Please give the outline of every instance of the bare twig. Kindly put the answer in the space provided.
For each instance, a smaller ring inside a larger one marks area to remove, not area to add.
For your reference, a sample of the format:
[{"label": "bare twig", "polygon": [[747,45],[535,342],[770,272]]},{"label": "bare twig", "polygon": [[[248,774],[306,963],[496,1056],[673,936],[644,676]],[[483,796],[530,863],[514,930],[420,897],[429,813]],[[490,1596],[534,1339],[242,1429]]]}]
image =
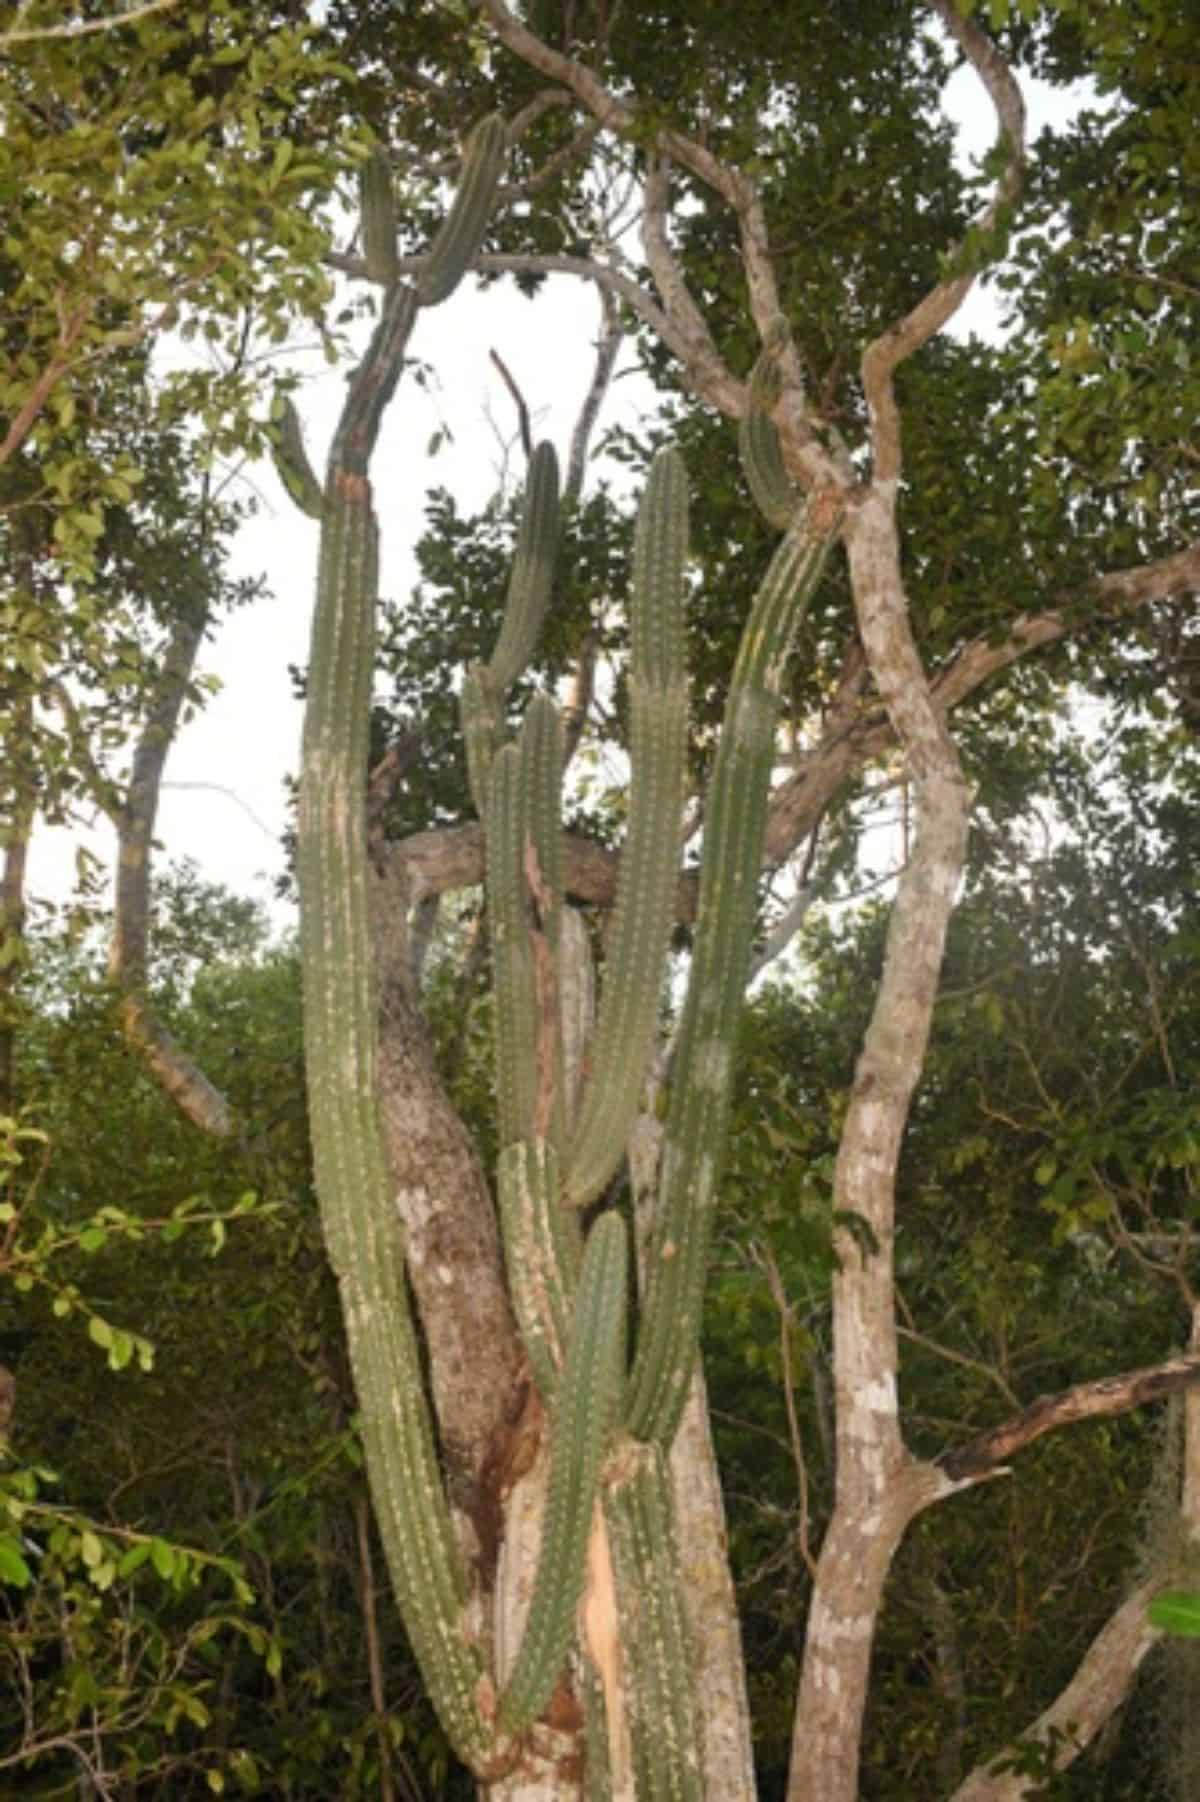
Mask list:
[{"label": "bare twig", "polygon": [[519,429],[522,446],[527,461],[533,457],[533,443],[528,406],[514,377],[500,354],[493,347],[489,352],[490,359],[500,374],[517,408]]},{"label": "bare twig", "polygon": [[590,441],[601,406],[609,387],[622,339],[619,313],[610,291],[602,285],[597,290],[602,313],[603,329],[596,345],[596,357],[591,381],[571,435],[563,500],[569,503],[576,501],[581,493]]},{"label": "bare twig", "polygon": [[807,1466],[795,1403],[795,1383],[791,1357],[790,1332],[794,1311],[786,1293],[776,1260],[769,1247],[758,1246],[756,1258],[766,1277],[771,1296],[779,1317],[779,1338],[785,1408],[793,1463],[796,1471],[799,1511],[797,1542],[804,1563],[811,1578],[816,1576],[816,1560],[810,1544],[810,1490]]},{"label": "bare twig", "polygon": [[11,27],[0,33],[0,48],[19,43],[52,39],[67,39],[95,33],[113,31],[149,15],[169,10],[178,4],[180,0],[143,0],[142,4],[92,20],[77,19],[61,25],[31,28]]}]

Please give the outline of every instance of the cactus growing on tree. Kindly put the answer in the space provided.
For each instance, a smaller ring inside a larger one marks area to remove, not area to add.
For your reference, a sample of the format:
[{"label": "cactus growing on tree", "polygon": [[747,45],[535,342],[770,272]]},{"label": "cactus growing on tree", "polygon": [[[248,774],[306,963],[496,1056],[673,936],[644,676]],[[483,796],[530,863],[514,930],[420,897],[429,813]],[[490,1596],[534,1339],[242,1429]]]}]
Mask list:
[{"label": "cactus growing on tree", "polygon": [[[557,468],[549,446],[533,454],[519,549],[494,652],[465,677],[461,705],[472,793],[484,819],[496,1008],[499,1208],[513,1309],[550,1427],[549,1486],[531,1602],[511,1669],[499,1673],[466,1609],[467,1577],[443,1485],[388,1184],[375,1103],[375,1006],[367,913],[365,783],[378,554],[368,463],[419,309],[447,298],[477,249],[499,180],[505,127],[493,119],[476,130],[466,154],[462,189],[414,288],[391,276],[370,350],[352,381],[319,503],[310,477],[295,497],[321,520],[321,552],[304,738],[299,843],[307,1072],[316,1179],[329,1254],[341,1288],[371,1486],[393,1584],[430,1696],[459,1755],[485,1780],[509,1769],[561,1676],[591,1586],[619,1625],[620,1656],[607,1659],[592,1626],[580,1628],[587,1740],[622,1793],[699,1802],[703,1787],[665,1460],[696,1363],[707,1240],[726,1126],[737,1012],[748,966],[781,672],[837,523],[826,510],[795,513],[752,609],[735,669],[710,798],[694,955],[670,1086],[665,1151],[627,1373],[628,1230],[619,1208],[594,1208],[621,1165],[653,1051],[677,878],[687,718],[684,630],[687,480],[676,450],[658,454],[640,508],[635,547],[629,680],[632,722],[630,821],[601,1003],[577,1119],[567,1102],[559,1013],[562,730],[552,697],[536,695],[513,744],[503,745],[506,693],[533,653],[550,592],[558,531]],[[363,180],[364,232],[376,270],[387,262],[388,204],[375,166]],[[284,413],[294,466],[299,421]]]}]

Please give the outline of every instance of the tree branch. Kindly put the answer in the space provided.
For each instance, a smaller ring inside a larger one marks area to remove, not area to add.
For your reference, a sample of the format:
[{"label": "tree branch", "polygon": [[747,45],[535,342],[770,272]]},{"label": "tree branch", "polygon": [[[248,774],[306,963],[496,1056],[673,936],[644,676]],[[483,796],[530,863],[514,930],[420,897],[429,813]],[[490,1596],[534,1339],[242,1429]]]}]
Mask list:
[{"label": "tree branch", "polygon": [[129,786],[117,820],[118,844],[114,925],[108,960],[109,975],[123,991],[119,1012],[124,1035],[166,1091],[193,1123],[219,1138],[230,1135],[233,1120],[228,1103],[157,1018],[146,995],[150,899],[151,847],[163,772],[209,614],[204,606],[176,620],[162,663],[161,675],[133,756]]},{"label": "tree branch", "polygon": [[[860,369],[868,408],[875,476],[880,479],[897,479],[901,468],[900,421],[893,388],[894,370],[947,324],[973,286],[977,269],[971,265],[937,283],[902,319],[886,329],[864,352]],[[974,21],[961,16],[951,0],[929,0],[932,7],[977,72],[995,108],[1002,141],[1007,143],[1008,157],[990,202],[972,227],[971,237],[985,237],[995,229],[1002,210],[1016,198],[1022,179],[1025,149],[1025,112],[1021,91],[996,47]],[[950,253],[951,261],[975,262],[966,240]]]},{"label": "tree branch", "polygon": [[1031,1794],[1028,1775],[1018,1770],[995,1771],[996,1765],[1015,1756],[1020,1745],[1041,1744],[1050,1748],[1055,1770],[1066,1768],[1093,1739],[1125,1699],[1142,1659],[1161,1636],[1147,1621],[1147,1605],[1158,1585],[1153,1581],[1141,1585],[1122,1603],[1089,1646],[1070,1682],[1021,1739],[971,1774],[954,1792],[949,1802],[1025,1802]]},{"label": "tree branch", "polygon": [[1040,1397],[1014,1417],[939,1456],[936,1463],[954,1482],[982,1478],[1009,1460],[1015,1452],[1055,1429],[1085,1419],[1109,1418],[1156,1401],[1200,1382],[1200,1355],[1176,1357],[1155,1366],[1079,1384],[1057,1394]]}]

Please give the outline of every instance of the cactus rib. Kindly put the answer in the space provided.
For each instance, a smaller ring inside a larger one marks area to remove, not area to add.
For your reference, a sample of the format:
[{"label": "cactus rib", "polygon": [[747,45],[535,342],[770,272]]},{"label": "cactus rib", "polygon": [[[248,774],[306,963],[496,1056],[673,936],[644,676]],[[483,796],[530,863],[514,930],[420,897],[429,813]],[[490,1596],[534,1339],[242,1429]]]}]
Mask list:
[{"label": "cactus rib", "polygon": [[614,924],[588,1078],[566,1172],[566,1195],[571,1206],[585,1206],[601,1193],[620,1164],[651,1054],[674,904],[687,739],[687,693],[683,639],[684,575],[688,533],[686,472],[678,452],[668,447],[656,457],[638,515],[634,552],[630,690],[632,778],[629,831],[621,862]]},{"label": "cactus rib", "polygon": [[538,1023],[536,980],[529,926],[525,865],[526,819],[517,746],[509,745],[500,750],[492,763],[485,823],[487,889],[495,1000],[495,1043],[498,1126],[501,1147],[532,1137],[536,1102]]},{"label": "cactus rib", "polygon": [[369,279],[389,286],[399,273],[396,203],[390,161],[385,151],[376,146],[361,167],[359,173],[359,189],[362,247]]},{"label": "cactus rib", "polygon": [[632,1435],[669,1446],[678,1425],[697,1351],[709,1235],[729,1106],[735,1032],[752,942],[767,802],[783,669],[797,628],[821,574],[838,520],[824,496],[793,523],[766,572],[744,630],[730,688],[709,797],[696,936],[668,1106],[659,1194],[646,1273],[646,1291],[634,1365],[627,1393],[626,1422]]},{"label": "cactus rib", "polygon": [[604,1498],[620,1601],[622,1647],[628,1675],[625,1688],[629,1706],[629,1725],[637,1794],[665,1802],[703,1802],[704,1786],[700,1763],[700,1739],[692,1674],[694,1663],[683,1606],[671,1515],[670,1480],[664,1455],[659,1447],[643,1447],[629,1476],[611,1486]]},{"label": "cactus rib", "polygon": [[450,296],[478,252],[494,205],[507,151],[507,129],[500,115],[489,115],[475,128],[465,149],[460,180],[450,208],[434,240],[417,283],[417,298],[422,306],[438,305]]},{"label": "cactus rib", "polygon": [[518,1733],[535,1720],[549,1698],[569,1650],[583,1583],[586,1551],[598,1490],[601,1464],[615,1418],[624,1368],[628,1264],[627,1231],[620,1215],[611,1212],[598,1219],[586,1243],[578,1285],[572,1332],[557,1393],[552,1431],[550,1479],[540,1555],[529,1612],[517,1657],[496,1716],[503,1732]]}]

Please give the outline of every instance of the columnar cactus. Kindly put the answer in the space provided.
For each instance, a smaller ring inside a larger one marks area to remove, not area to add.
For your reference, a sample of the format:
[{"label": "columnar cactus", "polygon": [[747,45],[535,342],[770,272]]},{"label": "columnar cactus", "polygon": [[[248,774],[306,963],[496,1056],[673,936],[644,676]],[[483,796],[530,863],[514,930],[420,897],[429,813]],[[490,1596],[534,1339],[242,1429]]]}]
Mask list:
[{"label": "columnar cactus", "polygon": [[[486,220],[478,169],[471,168],[470,240],[460,216],[453,245],[443,245],[423,296],[393,280],[367,355],[353,377],[332,450],[324,496],[317,496],[290,406],[282,410],[280,445],[292,493],[323,522],[302,756],[297,863],[300,888],[306,1063],[315,1176],[329,1256],[338,1280],[362,1419],[367,1468],[390,1574],[431,1699],[459,1755],[480,1770],[497,1754],[496,1729],[481,1707],[488,1674],[480,1651],[462,1630],[467,1589],[439,1471],[377,1120],[375,1056],[376,1021],[367,915],[365,789],[378,579],[378,534],[367,470],[383,410],[391,397],[419,304],[444,299],[475,253]],[[487,121],[490,195],[496,187],[495,151],[504,125]]]}]

